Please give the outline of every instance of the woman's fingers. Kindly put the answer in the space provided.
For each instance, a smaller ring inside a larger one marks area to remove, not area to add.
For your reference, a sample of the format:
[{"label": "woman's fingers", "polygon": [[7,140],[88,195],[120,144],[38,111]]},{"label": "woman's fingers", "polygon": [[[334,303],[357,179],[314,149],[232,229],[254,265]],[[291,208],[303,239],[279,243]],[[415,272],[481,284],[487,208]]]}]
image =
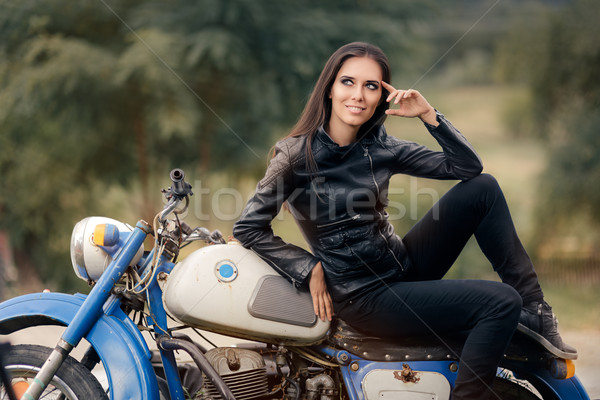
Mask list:
[{"label": "woman's fingers", "polygon": [[404,117],[419,117],[427,113],[431,114],[432,108],[424,97],[420,93],[420,92],[414,89],[410,89],[404,90],[395,88],[387,82],[382,81],[382,85],[389,93],[386,102],[393,102],[394,105],[399,105],[399,107],[394,109],[390,108],[384,112],[388,115],[392,115]]},{"label": "woman's fingers", "polygon": [[325,291],[313,296],[313,302],[315,314],[322,320],[324,321],[326,320],[331,321],[333,316],[333,306],[332,301],[328,292]]},{"label": "woman's fingers", "polygon": [[396,89],[391,85],[384,81],[382,81],[382,84],[385,89],[389,92],[389,94],[386,100],[388,102],[390,102],[393,98],[397,96],[399,91]]},{"label": "woman's fingers", "polygon": [[323,297],[322,298],[322,306],[321,319],[323,320],[328,319],[326,320],[331,321],[333,316],[333,311],[332,302],[328,292],[325,292]]},{"label": "woman's fingers", "polygon": [[323,321],[327,320],[331,321],[333,316],[333,308],[331,299],[328,293],[324,291],[324,293],[315,294],[311,297],[313,297],[313,305],[315,314]]},{"label": "woman's fingers", "polygon": [[328,293],[327,296],[327,301],[326,305],[327,313],[327,318],[330,322],[333,318],[334,312],[333,307],[333,303]]},{"label": "woman's fingers", "polygon": [[315,315],[316,315],[320,316],[320,304],[319,299],[315,294],[311,293],[313,302],[313,308]]},{"label": "woman's fingers", "polygon": [[309,283],[310,290],[313,301],[313,306],[315,314],[323,321],[327,320],[331,321],[333,316],[333,304],[327,288],[321,263],[319,261],[315,266],[311,272]]},{"label": "woman's fingers", "polygon": [[399,104],[403,99],[407,99],[413,97],[417,97],[419,94],[419,92],[413,89],[404,90],[395,88],[391,85],[384,81],[381,82],[383,86],[389,93],[388,97],[387,97],[386,101],[389,102],[393,101],[394,104]]},{"label": "woman's fingers", "polygon": [[382,84],[385,89],[389,92],[389,94],[386,100],[388,102],[397,94],[397,90],[391,85],[388,83],[384,81],[382,81]]},{"label": "woman's fingers", "polygon": [[384,88],[390,92],[396,89],[390,84],[388,82],[382,81],[382,84]]},{"label": "woman's fingers", "polygon": [[326,309],[326,307],[325,302],[323,298],[320,298],[319,303],[320,303],[319,314],[318,314],[321,320],[325,321],[325,320],[328,316]]}]

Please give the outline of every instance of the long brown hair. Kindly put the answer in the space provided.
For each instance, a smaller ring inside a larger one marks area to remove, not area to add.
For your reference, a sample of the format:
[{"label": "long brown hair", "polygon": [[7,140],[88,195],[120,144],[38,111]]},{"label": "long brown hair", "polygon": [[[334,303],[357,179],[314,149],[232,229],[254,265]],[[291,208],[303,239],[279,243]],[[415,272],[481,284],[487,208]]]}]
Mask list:
[{"label": "long brown hair", "polygon": [[[388,59],[384,52],[377,46],[363,42],[354,42],[342,46],[332,54],[322,70],[308,101],[297,123],[287,137],[306,136],[306,157],[308,170],[312,173],[318,172],[311,145],[313,137],[320,126],[326,126],[331,116],[332,107],[329,95],[336,76],[346,60],[353,57],[367,57],[372,59],[380,65],[382,72],[382,79],[386,82],[391,82],[391,73]],[[367,122],[360,127],[358,134],[359,139],[373,128],[382,124],[386,117],[385,110],[389,108],[389,102],[381,101],[374,114]],[[388,92],[382,88],[382,99],[387,98]]]}]

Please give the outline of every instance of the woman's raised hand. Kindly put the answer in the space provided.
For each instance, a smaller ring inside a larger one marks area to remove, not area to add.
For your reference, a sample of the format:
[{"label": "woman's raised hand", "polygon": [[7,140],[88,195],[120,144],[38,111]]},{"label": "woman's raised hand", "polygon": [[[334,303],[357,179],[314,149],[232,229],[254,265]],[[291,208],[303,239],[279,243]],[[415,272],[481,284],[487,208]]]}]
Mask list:
[{"label": "woman's raised hand", "polygon": [[320,261],[318,262],[312,270],[310,275],[309,286],[313,302],[314,312],[323,321],[327,320],[331,321],[333,316],[333,304],[326,285],[324,272]]},{"label": "woman's raised hand", "polygon": [[398,108],[391,108],[386,110],[386,114],[412,118],[413,117],[418,117],[425,122],[435,126],[438,126],[435,110],[421,94],[416,90],[412,89],[404,90],[395,88],[387,82],[382,81],[383,87],[390,93],[386,100],[388,102],[398,105]]}]

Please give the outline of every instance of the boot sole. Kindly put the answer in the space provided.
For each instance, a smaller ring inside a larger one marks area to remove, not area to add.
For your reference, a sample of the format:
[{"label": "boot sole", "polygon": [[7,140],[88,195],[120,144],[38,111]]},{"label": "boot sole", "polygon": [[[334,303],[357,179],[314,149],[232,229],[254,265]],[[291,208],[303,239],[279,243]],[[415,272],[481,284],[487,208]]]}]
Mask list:
[{"label": "boot sole", "polygon": [[518,331],[526,335],[544,347],[551,354],[564,359],[571,360],[575,360],[579,357],[577,352],[573,353],[563,351],[553,345],[546,339],[541,335],[534,331],[519,323],[517,327]]}]

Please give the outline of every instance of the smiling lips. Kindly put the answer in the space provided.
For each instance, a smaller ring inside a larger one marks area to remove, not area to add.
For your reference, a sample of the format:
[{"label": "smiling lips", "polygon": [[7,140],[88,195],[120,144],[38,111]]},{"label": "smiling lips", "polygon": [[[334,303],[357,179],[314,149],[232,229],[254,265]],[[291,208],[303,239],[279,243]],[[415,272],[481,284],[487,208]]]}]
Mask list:
[{"label": "smiling lips", "polygon": [[365,110],[365,108],[357,106],[351,106],[347,105],[346,107],[350,112],[358,114],[359,113]]}]

